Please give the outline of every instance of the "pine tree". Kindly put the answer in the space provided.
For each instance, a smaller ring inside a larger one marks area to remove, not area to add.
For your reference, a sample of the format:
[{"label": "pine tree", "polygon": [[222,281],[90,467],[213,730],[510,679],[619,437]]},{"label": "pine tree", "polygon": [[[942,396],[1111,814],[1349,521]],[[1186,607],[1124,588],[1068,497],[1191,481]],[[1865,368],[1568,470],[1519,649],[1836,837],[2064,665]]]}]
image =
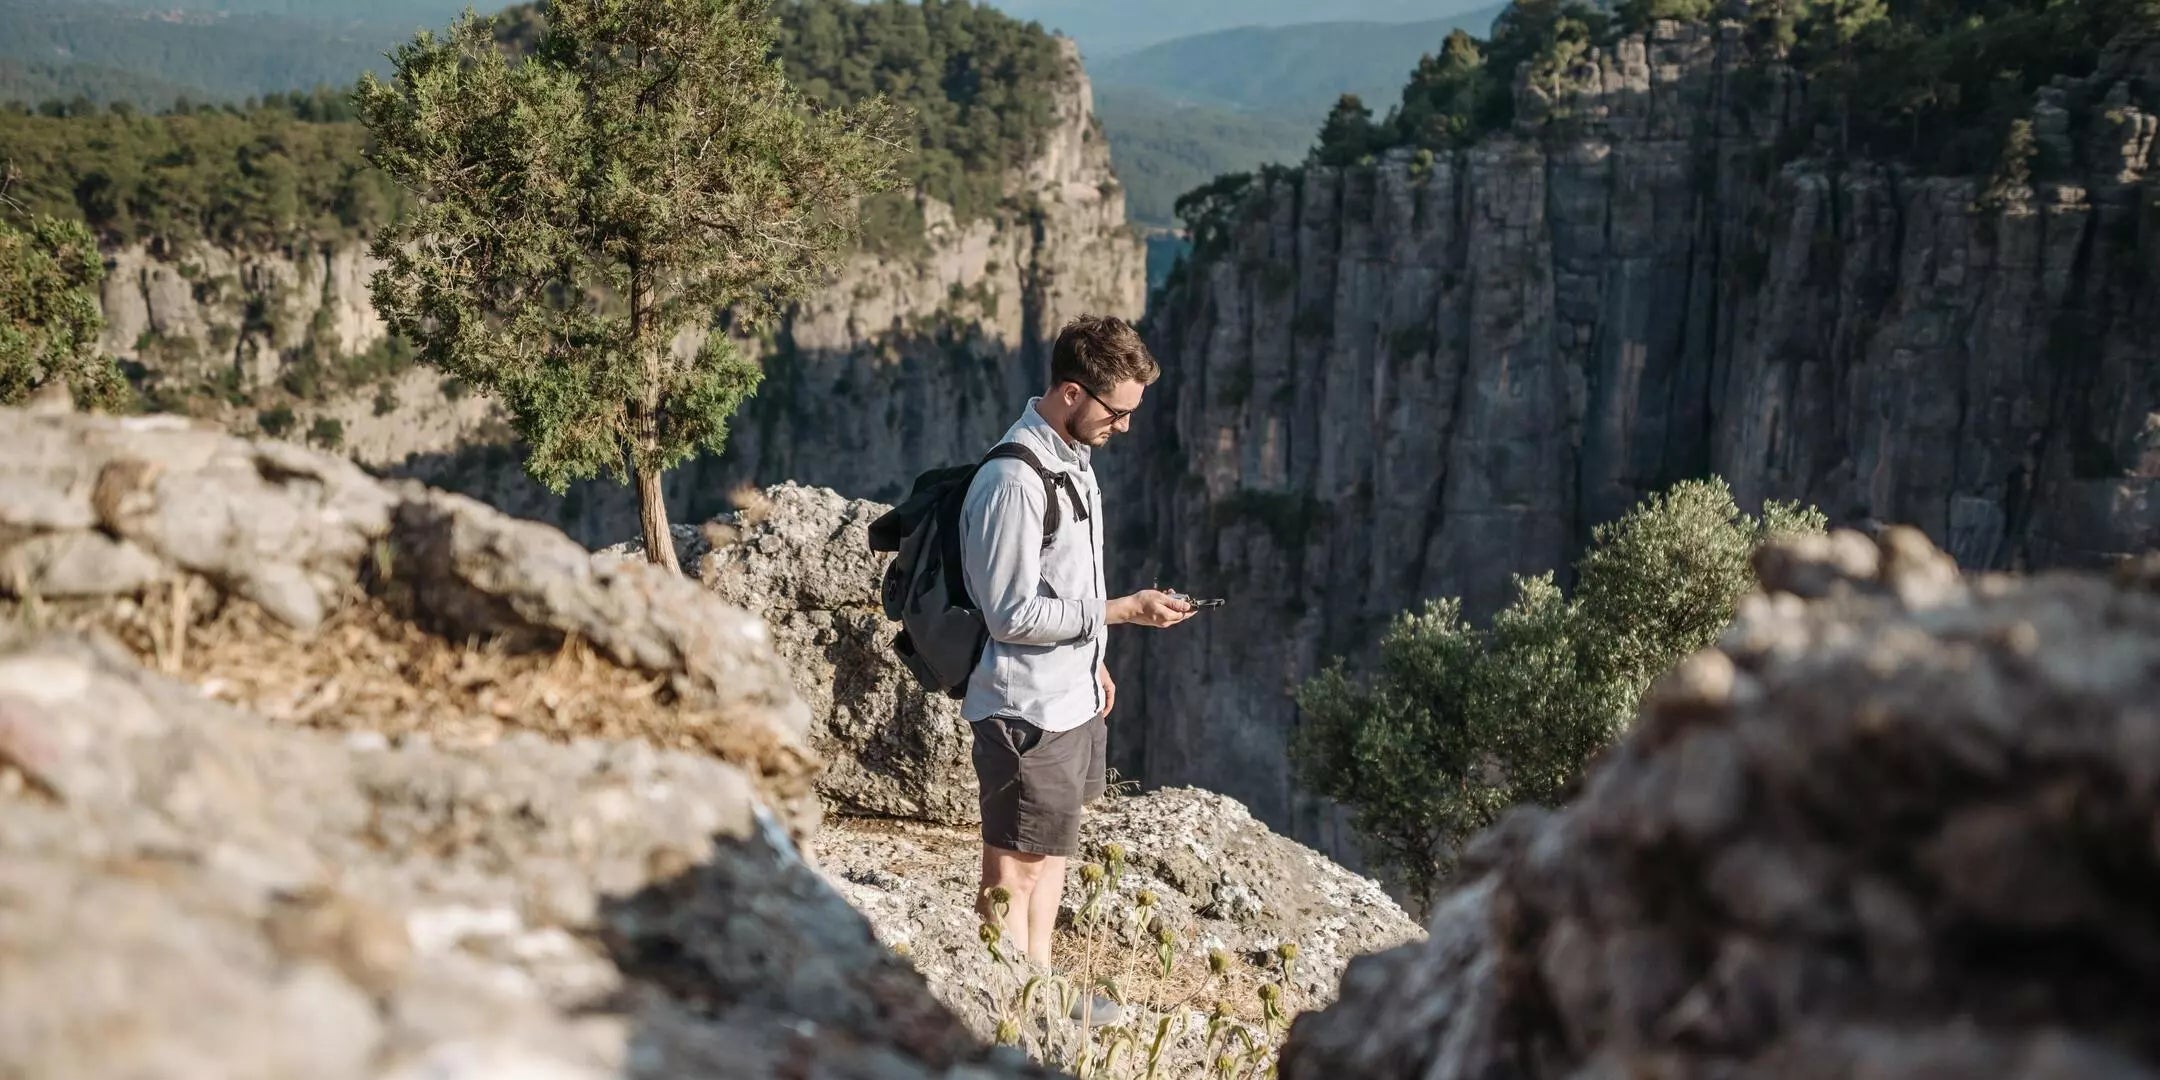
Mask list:
[{"label": "pine tree", "polygon": [[[823,283],[853,245],[858,198],[895,187],[903,116],[881,97],[840,108],[813,108],[784,77],[763,0],[555,0],[533,52],[513,64],[497,50],[488,22],[467,15],[444,39],[425,32],[395,52],[390,82],[367,76],[355,94],[360,114],[377,143],[370,158],[415,196],[412,209],[374,244],[386,267],[372,281],[374,301],[394,331],[419,344],[418,358],[499,397],[528,448],[527,470],[553,491],[596,473],[634,477],[648,558],[676,568],[661,486],[663,472],[699,450],[723,447],[732,413],[757,385],[761,371],[734,347],[729,334],[753,334],[791,301]],[[705,334],[695,353],[677,344]]]},{"label": "pine tree", "polygon": [[1320,164],[1339,166],[1354,165],[1371,155],[1381,142],[1373,124],[1371,109],[1364,105],[1357,94],[1342,94],[1324,122],[1312,158]]}]

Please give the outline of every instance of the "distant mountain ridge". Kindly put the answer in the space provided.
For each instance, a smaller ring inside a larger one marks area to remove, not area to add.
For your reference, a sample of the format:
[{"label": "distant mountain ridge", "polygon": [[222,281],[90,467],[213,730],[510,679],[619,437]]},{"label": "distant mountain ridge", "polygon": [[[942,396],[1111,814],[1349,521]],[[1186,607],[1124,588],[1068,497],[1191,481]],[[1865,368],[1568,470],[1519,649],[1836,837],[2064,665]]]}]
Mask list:
[{"label": "distant mountain ridge", "polygon": [[1398,100],[1405,79],[1423,54],[1435,53],[1450,32],[1459,28],[1483,38],[1505,6],[1503,2],[1429,20],[1407,23],[1348,21],[1279,26],[1244,26],[1177,39],[1091,64],[1091,72],[1099,86],[1149,91],[1175,101],[1296,116],[1316,127],[1340,93],[1356,93],[1379,115]]},{"label": "distant mountain ridge", "polygon": [[[80,94],[98,102],[117,100],[156,109],[183,95],[199,100],[224,101],[323,85],[350,85],[364,69],[388,71],[384,53],[430,22],[370,11],[366,18],[298,18],[266,13],[224,14],[209,12],[155,13],[117,4],[76,0],[0,0],[0,62],[10,65],[4,88],[16,100],[33,100],[47,93],[70,97]],[[121,77],[109,80],[100,77],[106,71]]]},{"label": "distant mountain ridge", "polygon": [[998,0],[994,5],[1017,17],[1038,20],[1047,28],[1071,36],[1079,43],[1091,71],[1109,59],[1176,39],[1244,27],[1274,27],[1330,21],[1404,24],[1454,16],[1481,0],[1332,0],[1323,7],[1306,0],[1028,0]]}]

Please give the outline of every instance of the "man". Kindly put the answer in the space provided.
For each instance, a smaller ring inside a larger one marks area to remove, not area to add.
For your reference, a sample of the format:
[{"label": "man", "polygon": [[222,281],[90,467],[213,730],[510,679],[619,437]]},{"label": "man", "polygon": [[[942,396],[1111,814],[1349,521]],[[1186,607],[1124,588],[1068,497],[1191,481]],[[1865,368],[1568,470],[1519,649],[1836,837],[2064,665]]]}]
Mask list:
[{"label": "man", "polygon": [[[1160,369],[1133,328],[1116,317],[1081,316],[1063,327],[1053,348],[1049,386],[1000,439],[1028,449],[1057,482],[1048,484],[1026,461],[992,458],[975,474],[962,509],[963,571],[970,594],[982,609],[990,639],[969,681],[962,712],[973,728],[973,760],[980,784],[984,847],[978,908],[986,922],[996,922],[990,890],[1001,886],[1010,893],[1002,925],[1034,962],[1047,966],[1068,857],[1076,851],[1082,806],[1102,793],[1105,780],[1106,723],[1117,690],[1104,662],[1105,628],[1123,622],[1158,628],[1174,626],[1192,615],[1192,605],[1156,589],[1107,599],[1103,573],[1104,518],[1090,454],[1124,431]],[[1061,500],[1055,537],[1045,546],[1042,526],[1051,498]]]}]

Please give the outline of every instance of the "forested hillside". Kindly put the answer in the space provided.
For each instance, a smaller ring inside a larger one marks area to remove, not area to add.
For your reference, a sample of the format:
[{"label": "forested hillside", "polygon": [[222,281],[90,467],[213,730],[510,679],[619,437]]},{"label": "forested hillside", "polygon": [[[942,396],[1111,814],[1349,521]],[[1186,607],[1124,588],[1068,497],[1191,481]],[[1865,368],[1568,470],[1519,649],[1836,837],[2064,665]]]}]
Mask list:
[{"label": "forested hillside", "polygon": [[[2133,25],[2160,19],[2160,6],[2148,0],[1928,0],[1891,4],[1876,0],[1771,0],[1751,6],[1740,23],[1750,47],[1790,66],[1808,82],[1807,107],[1818,128],[1793,124],[1786,149],[1898,157],[1930,171],[1963,172],[2002,163],[2005,154],[2031,165],[2030,137],[2013,133],[2013,120],[2032,108],[2034,93],[2054,79],[2082,77],[2094,70],[2103,49]],[[1714,0],[1627,0],[1611,10],[1570,0],[1524,0],[1506,10],[1487,41],[1459,32],[1417,67],[1397,104],[1370,101],[1342,102],[1330,116],[1321,136],[1321,159],[1336,164],[1355,163],[1400,145],[1437,151],[1467,146],[1516,120],[1515,79],[1524,64],[1528,98],[1543,105],[1560,97],[1576,64],[1660,18],[1699,23],[1716,14]],[[1749,84],[1759,102],[1767,105],[1774,87],[1760,77]]]},{"label": "forested hillside", "polygon": [[1097,63],[1092,69],[1099,86],[1145,90],[1185,103],[1237,109],[1315,125],[1342,93],[1354,93],[1369,101],[1392,101],[1423,54],[1435,52],[1450,33],[1458,29],[1484,36],[1507,5],[1487,4],[1454,15],[1405,23],[1355,22],[1319,22],[1287,26],[1246,26],[1173,40]]},{"label": "forested hillside", "polygon": [[[206,238],[239,244],[363,234],[397,212],[399,194],[361,158],[365,139],[341,90],[271,95],[250,107],[196,105],[154,116],[126,108],[0,109],[0,148],[18,173],[13,195],[35,211],[81,217],[111,240]],[[990,211],[1001,197],[1005,174],[1037,149],[1051,121],[1051,91],[1060,63],[1050,36],[990,9],[950,0],[857,4],[849,0],[790,0],[775,6],[780,46],[793,78],[815,99],[836,103],[883,92],[915,113],[916,123],[908,169],[922,191],[950,204],[962,218]],[[921,215],[906,198],[883,204],[871,241],[902,245],[921,232]],[[498,24],[508,42],[529,41],[539,32],[530,8],[506,12]]]},{"label": "forested hillside", "polygon": [[1167,227],[1175,224],[1174,203],[1179,196],[1221,174],[1253,170],[1265,164],[1301,161],[1314,141],[1314,125],[1306,118],[1178,102],[1148,90],[1097,84],[1096,101],[1120,181],[1127,186],[1129,218],[1142,226]]},{"label": "forested hillside", "polygon": [[401,17],[370,5],[347,5],[336,19],[292,18],[279,15],[134,10],[95,0],[0,0],[0,92],[18,102],[83,96],[94,102],[125,101],[140,108],[161,109],[180,97],[221,102],[325,84],[349,86],[363,69],[388,70],[382,53],[423,26],[441,25],[444,19]]}]

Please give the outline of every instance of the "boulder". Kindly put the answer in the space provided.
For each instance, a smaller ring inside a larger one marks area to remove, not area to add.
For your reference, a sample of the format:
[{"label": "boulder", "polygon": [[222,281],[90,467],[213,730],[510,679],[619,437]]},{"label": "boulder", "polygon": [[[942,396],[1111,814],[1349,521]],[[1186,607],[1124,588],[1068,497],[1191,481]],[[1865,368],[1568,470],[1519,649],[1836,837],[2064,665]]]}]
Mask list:
[{"label": "boulder", "polygon": [[1436,907],[1427,940],[1351,963],[1336,1004],[1295,1024],[1280,1062],[1283,1077],[1659,1077],[2148,1077],[2160,1075],[2160,1039],[2148,1004],[2160,996],[2160,927],[2151,886],[2160,879],[2160,600],[2150,560],[2120,573],[1960,578],[1952,561],[1911,528],[1891,528],[1872,540],[1850,532],[1804,539],[1757,553],[1762,584],[1715,647],[1687,659],[1650,690],[1637,722],[1562,809],[1517,809],[1474,843],[1455,886]]},{"label": "boulder", "polygon": [[[924,691],[888,650],[898,626],[885,618],[880,605],[880,582],[890,556],[869,550],[866,527],[889,508],[872,502],[846,499],[828,489],[785,483],[741,496],[744,507],[698,528],[676,526],[678,562],[723,599],[765,619],[776,651],[793,673],[795,689],[810,708],[810,743],[828,763],[816,786],[830,806],[842,812],[952,823],[979,822],[976,783],[970,757],[970,734],[955,699]],[[634,541],[605,549],[597,558],[605,564],[641,557],[643,543]]]}]

